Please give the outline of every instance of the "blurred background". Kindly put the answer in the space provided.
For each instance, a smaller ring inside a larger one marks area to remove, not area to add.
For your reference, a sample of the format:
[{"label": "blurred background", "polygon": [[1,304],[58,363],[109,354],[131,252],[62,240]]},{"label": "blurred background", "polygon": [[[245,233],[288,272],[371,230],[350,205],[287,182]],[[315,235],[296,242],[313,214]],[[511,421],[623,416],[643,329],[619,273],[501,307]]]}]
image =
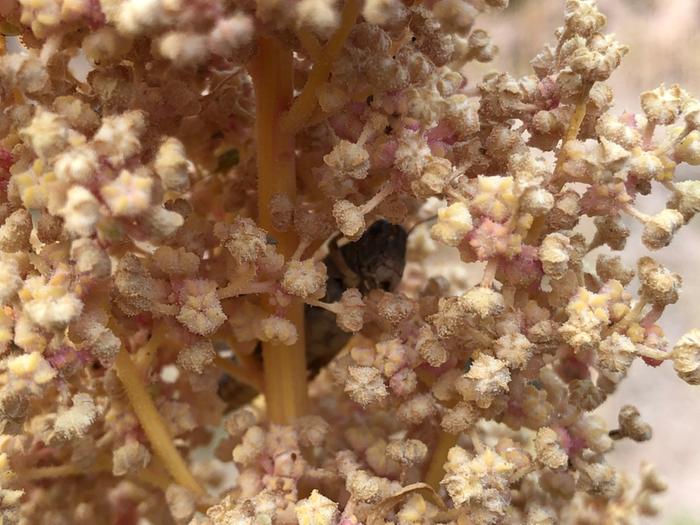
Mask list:
[{"label": "blurred background", "polygon": [[[629,473],[636,474],[642,461],[653,463],[670,484],[669,490],[659,501],[663,510],[658,517],[645,523],[672,525],[700,525],[700,387],[691,387],[677,378],[669,362],[653,370],[638,359],[618,392],[603,405],[600,412],[613,429],[619,408],[626,403],[634,403],[655,431],[652,440],[641,444],[625,440],[617,442],[611,461]],[[664,82],[668,85],[678,83],[697,98],[700,93],[700,0],[598,0],[599,7],[608,17],[608,31],[616,33],[619,40],[631,48],[610,82],[616,94],[616,112],[639,111],[639,94]],[[553,31],[562,21],[564,1],[555,0],[510,0],[510,6],[504,13],[479,19],[478,25],[488,30],[501,51],[495,61],[483,69],[497,69],[520,75],[530,74],[529,61],[545,42],[554,42]],[[655,258],[685,278],[680,302],[667,309],[660,322],[671,345],[690,328],[700,328],[700,220],[696,218],[677,235],[671,246],[655,254]],[[629,240],[623,258],[632,266],[643,253],[638,231]],[[638,207],[646,212],[662,210],[666,195],[661,187],[661,195],[640,201]],[[700,168],[685,165],[677,172],[680,179],[700,177]],[[470,81],[477,82],[483,72],[472,71]]]}]

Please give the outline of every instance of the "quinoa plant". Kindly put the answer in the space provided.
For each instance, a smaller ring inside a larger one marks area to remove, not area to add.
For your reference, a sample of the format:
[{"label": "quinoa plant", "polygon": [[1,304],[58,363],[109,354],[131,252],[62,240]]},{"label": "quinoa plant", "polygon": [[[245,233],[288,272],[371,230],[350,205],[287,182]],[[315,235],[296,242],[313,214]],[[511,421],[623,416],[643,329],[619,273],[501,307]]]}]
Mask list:
[{"label": "quinoa plant", "polygon": [[[618,440],[648,441],[653,432],[634,405],[624,405],[613,429],[594,412],[616,389],[637,357],[653,367],[670,360],[682,381],[700,385],[700,330],[669,344],[659,323],[665,308],[678,300],[682,277],[645,255],[629,268],[616,253],[625,249],[632,221],[644,226],[640,242],[650,253],[664,247],[700,209],[700,181],[674,179],[677,165],[700,165],[700,103],[677,85],[643,92],[640,112],[616,114],[608,81],[628,50],[609,33],[594,0],[566,0],[563,24],[532,62],[532,74],[519,78],[497,71],[476,79],[472,62],[489,62],[498,50],[477,23],[478,14],[507,7],[508,0],[0,0],[0,301],[0,523],[35,525],[151,524],[230,525],[276,524],[335,525],[629,524],[657,511],[653,499],[666,485],[649,465],[633,481],[607,464],[606,455]],[[650,215],[638,210],[638,196],[660,191],[670,195],[665,207]],[[455,263],[434,268],[436,253],[459,254]],[[464,276],[478,266],[477,284]],[[84,60],[86,76],[74,66]]]}]

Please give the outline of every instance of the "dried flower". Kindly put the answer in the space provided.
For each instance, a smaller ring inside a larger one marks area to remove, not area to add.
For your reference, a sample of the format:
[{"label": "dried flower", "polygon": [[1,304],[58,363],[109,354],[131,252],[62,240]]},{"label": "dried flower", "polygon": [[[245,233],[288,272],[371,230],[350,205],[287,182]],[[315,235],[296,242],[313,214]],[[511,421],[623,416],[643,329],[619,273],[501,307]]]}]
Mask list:
[{"label": "dried flower", "polygon": [[674,368],[681,378],[690,384],[700,384],[700,330],[694,329],[684,335],[676,344],[673,349],[673,358]]},{"label": "dried flower", "polygon": [[130,440],[120,447],[114,450],[112,462],[112,471],[115,476],[121,476],[138,471],[144,468],[150,463],[151,455],[146,447],[137,441]]},{"label": "dried flower", "polygon": [[611,436],[615,439],[619,439],[624,437],[628,437],[635,441],[646,441],[652,438],[652,430],[650,426],[642,420],[639,412],[637,408],[631,405],[625,405],[620,410],[618,417],[619,429],[611,432]]},{"label": "dried flower", "polygon": [[538,461],[549,468],[556,469],[563,467],[568,464],[568,456],[566,452],[561,446],[558,434],[552,428],[544,427],[538,430],[535,440],[535,445]]},{"label": "dried flower", "polygon": [[464,238],[473,228],[472,219],[467,206],[461,202],[457,202],[449,206],[438,211],[438,222],[431,229],[431,233],[432,237],[448,245],[457,246],[462,242]]},{"label": "dried flower", "polygon": [[463,449],[459,447],[454,447],[450,449],[445,467],[446,474],[441,483],[446,489],[453,502],[458,506],[473,502],[497,514],[504,514],[509,502],[508,479],[513,470],[514,466],[489,447],[477,456],[471,456]]},{"label": "dried flower", "polygon": [[284,318],[276,316],[270,316],[260,321],[258,336],[261,341],[269,341],[284,345],[292,345],[296,342],[298,335],[294,324]]},{"label": "dried flower", "polygon": [[141,151],[140,137],[144,132],[146,127],[145,114],[140,111],[130,111],[123,114],[104,118],[101,126],[92,138],[99,154],[104,155],[113,166],[120,166],[127,160]]},{"label": "dried flower", "polygon": [[139,214],[146,210],[150,204],[151,194],[153,182],[150,177],[133,173],[126,170],[122,170],[117,178],[101,188],[101,195],[113,213],[117,216],[122,216],[131,217]]},{"label": "dried flower", "polygon": [[377,403],[389,395],[381,375],[378,370],[372,367],[362,366],[353,366],[348,369],[348,379],[344,389],[352,399],[363,406],[367,406],[373,403]]},{"label": "dried flower", "polygon": [[295,507],[295,513],[300,525],[330,525],[335,522],[336,517],[338,513],[338,504],[327,498],[314,489],[309,497],[298,502]]},{"label": "dried flower", "polygon": [[226,319],[220,303],[216,293],[216,286],[214,282],[203,280],[186,280],[181,291],[182,305],[176,318],[193,333],[205,336],[214,332]]}]

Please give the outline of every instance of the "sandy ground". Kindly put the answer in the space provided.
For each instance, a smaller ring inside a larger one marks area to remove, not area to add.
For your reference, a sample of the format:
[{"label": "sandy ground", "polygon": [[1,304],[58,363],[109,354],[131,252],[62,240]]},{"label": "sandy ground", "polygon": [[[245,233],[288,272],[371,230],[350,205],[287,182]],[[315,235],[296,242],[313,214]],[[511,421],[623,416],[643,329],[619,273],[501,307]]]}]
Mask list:
[{"label": "sandy ground", "polygon": [[[600,412],[611,426],[615,424],[619,407],[632,402],[655,430],[651,442],[639,444],[625,440],[617,444],[610,460],[634,475],[642,461],[653,463],[670,483],[669,490],[661,500],[662,515],[646,523],[680,525],[700,525],[700,387],[691,387],[677,378],[669,362],[654,370],[640,361],[634,365],[628,378],[616,393],[601,408]],[[696,96],[700,96],[700,35],[697,29],[700,19],[700,0],[599,0],[599,6],[609,17],[609,27],[631,51],[610,83],[616,92],[618,110],[638,111],[638,93],[658,86],[663,80],[668,84],[678,83]],[[511,23],[503,24],[500,16],[479,23],[487,28],[502,51],[495,63],[489,66],[519,74],[529,74],[528,61],[545,41],[553,41],[552,32],[562,19],[563,2],[556,0],[512,0],[506,15]],[[670,247],[654,254],[658,260],[685,278],[680,302],[668,308],[661,322],[671,345],[688,329],[700,326],[700,218],[696,220],[679,233]],[[645,252],[636,233],[622,257],[631,265]],[[661,210],[664,196],[639,203],[643,211]],[[700,168],[686,169],[678,173],[680,178],[700,177]]]}]

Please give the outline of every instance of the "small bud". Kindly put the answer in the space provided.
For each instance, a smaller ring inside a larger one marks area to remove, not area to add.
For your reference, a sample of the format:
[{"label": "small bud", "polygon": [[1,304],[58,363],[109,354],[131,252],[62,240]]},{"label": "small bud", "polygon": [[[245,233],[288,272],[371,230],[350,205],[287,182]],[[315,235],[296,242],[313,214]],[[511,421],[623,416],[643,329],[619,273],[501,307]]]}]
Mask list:
[{"label": "small bud", "polygon": [[98,414],[98,410],[89,394],[79,393],[72,397],[72,407],[59,413],[54,424],[54,431],[57,436],[62,439],[72,439],[83,436],[86,434],[90,426],[95,420]]},{"label": "small bud", "polygon": [[363,212],[359,207],[346,200],[341,200],[334,203],[333,208],[333,216],[336,221],[338,229],[350,240],[357,240],[366,229],[366,225]]},{"label": "small bud", "polygon": [[397,415],[401,420],[411,425],[418,425],[422,423],[428,418],[434,415],[436,411],[436,404],[434,399],[430,393],[416,394],[412,397],[400,405],[398,410]]},{"label": "small bud", "polygon": [[420,198],[426,198],[433,195],[438,195],[442,193],[449,181],[453,173],[452,166],[448,159],[437,158],[428,162],[418,180],[412,182],[411,187],[414,193]]},{"label": "small bud", "polygon": [[100,128],[96,133],[93,138],[98,153],[107,157],[108,161],[114,166],[121,166],[127,160],[141,151],[140,139],[146,128],[145,114],[138,110],[132,110],[119,115],[104,117]]},{"label": "small bud", "polygon": [[635,274],[634,270],[631,269],[624,266],[621,258],[616,255],[612,255],[600,254],[597,259],[596,264],[596,272],[599,278],[604,282],[615,279],[625,286],[632,280]]},{"label": "small bud", "polygon": [[74,182],[82,184],[88,184],[97,171],[98,167],[98,159],[97,154],[94,149],[85,145],[71,148],[59,154],[54,161],[54,172],[59,180],[67,182]]},{"label": "small bud", "polygon": [[295,506],[295,512],[299,525],[331,525],[335,523],[338,512],[338,504],[327,498],[314,489],[309,497],[298,501]]},{"label": "small bud", "polygon": [[216,356],[212,343],[208,340],[203,339],[199,339],[194,342],[185,346],[177,355],[177,365],[184,370],[198,374],[202,374],[206,365],[211,364]]},{"label": "small bud", "polygon": [[471,231],[473,227],[471,214],[466,204],[462,202],[456,202],[449,206],[438,210],[438,221],[431,229],[431,235],[433,238],[451,246],[457,246],[463,241],[465,236]]},{"label": "small bud", "polygon": [[68,144],[69,136],[69,129],[64,119],[57,114],[44,110],[40,106],[28,126],[21,129],[20,134],[25,137],[28,142],[39,157],[46,159],[64,150]]},{"label": "small bud", "polygon": [[324,161],[327,166],[336,171],[339,177],[344,178],[363,179],[367,176],[370,164],[369,159],[369,155],[364,146],[352,143],[342,139],[338,144],[336,144],[330,153],[324,156]]},{"label": "small bud", "polygon": [[151,455],[147,448],[139,442],[134,440],[129,440],[127,443],[114,450],[113,454],[112,471],[115,476],[122,476],[126,474],[138,472],[144,468],[150,463]]},{"label": "small bud", "polygon": [[32,230],[32,220],[28,211],[24,208],[20,208],[7,217],[0,228],[0,251],[9,252],[29,251],[31,248],[30,241],[30,237]]},{"label": "small bud", "polygon": [[652,259],[648,257],[643,257],[638,262],[638,273],[641,284],[640,293],[645,299],[651,303],[662,306],[666,306],[678,302],[680,287],[682,283],[682,279],[679,274],[673,273],[663,266],[657,263]]},{"label": "small bud", "polygon": [[507,363],[510,368],[524,368],[533,353],[534,348],[534,344],[529,341],[525,336],[519,333],[511,333],[502,336],[494,342],[494,350],[497,357]]},{"label": "small bud", "polygon": [[190,163],[187,159],[184,146],[178,139],[169,136],[161,145],[156,155],[154,163],[155,172],[160,178],[165,189],[181,193],[187,191],[189,184]]},{"label": "small bud", "polygon": [[397,462],[408,466],[421,463],[425,458],[428,451],[427,447],[422,441],[415,439],[391,441],[386,448],[386,453],[388,457]]},{"label": "small bud", "polygon": [[674,152],[676,160],[680,162],[685,162],[694,166],[700,165],[700,130],[693,130],[676,145]]},{"label": "small bud", "polygon": [[376,368],[368,366],[352,366],[348,368],[348,377],[345,386],[345,392],[348,393],[349,397],[364,407],[381,401],[389,395],[380,373]]},{"label": "small bud", "polygon": [[278,344],[289,346],[296,343],[298,335],[295,325],[287,319],[276,316],[270,316],[261,320],[257,332],[258,338],[262,341],[269,341]]},{"label": "small bud", "polygon": [[242,13],[237,13],[227,18],[223,18],[219,19],[209,35],[208,45],[212,52],[227,59],[237,58],[250,47],[254,32],[254,20],[249,16]]},{"label": "small bud", "polygon": [[303,416],[294,421],[299,437],[300,444],[306,446],[319,447],[323,445],[331,427],[322,417],[314,415]]},{"label": "small bud", "polygon": [[673,349],[672,356],[675,370],[681,379],[692,385],[700,385],[700,330],[694,328],[679,339]]},{"label": "small bud", "polygon": [[68,189],[64,206],[57,212],[64,220],[64,224],[67,231],[81,237],[88,237],[94,233],[96,225],[99,219],[99,211],[100,205],[98,200],[89,190],[82,186],[76,185]]},{"label": "small bud", "polygon": [[365,305],[361,293],[354,287],[343,292],[340,301],[337,303],[341,310],[337,313],[336,322],[341,329],[347,332],[359,332],[362,328],[364,323]]},{"label": "small bud", "polygon": [[619,218],[607,217],[595,217],[594,222],[597,231],[596,236],[596,240],[603,244],[607,244],[612,250],[621,250],[625,247],[627,239],[630,235],[630,231]]},{"label": "small bud", "polygon": [[471,403],[465,402],[461,402],[446,411],[441,421],[441,428],[446,432],[455,435],[467,430],[477,422],[479,416],[476,407]]},{"label": "small bud", "polygon": [[233,460],[237,463],[244,466],[251,464],[255,461],[265,448],[265,432],[260,426],[252,426],[244,434],[240,444],[235,447],[232,453]]},{"label": "small bud", "polygon": [[652,430],[650,426],[642,420],[638,409],[631,405],[625,405],[620,410],[618,417],[619,429],[610,432],[612,439],[620,439],[626,437],[638,442],[647,441],[652,438]]},{"label": "small bud", "polygon": [[198,65],[206,60],[208,53],[206,36],[195,32],[177,31],[169,31],[159,39],[157,46],[160,53],[163,57],[171,61],[178,66],[187,66]]},{"label": "small bud", "polygon": [[218,223],[214,226],[214,235],[219,239],[239,265],[254,262],[266,254],[267,240],[266,232],[257,226],[255,222],[248,218],[237,218],[232,224]]},{"label": "small bud", "polygon": [[421,356],[432,367],[438,367],[447,361],[448,357],[447,351],[434,334],[432,329],[429,324],[424,324],[419,330],[416,346]]},{"label": "small bud", "polygon": [[482,319],[486,319],[500,315],[505,309],[505,302],[503,296],[498,292],[490,288],[478,286],[471,289],[459,298],[459,303],[470,313]]},{"label": "small bud", "polygon": [[325,288],[327,277],[326,266],[322,262],[318,262],[313,259],[309,259],[302,261],[291,260],[288,264],[281,282],[282,289],[287,293],[305,299],[311,297],[322,297],[325,293]]},{"label": "small bud", "polygon": [[669,245],[675,233],[684,223],[683,215],[679,211],[672,209],[666,209],[650,218],[645,222],[642,240],[645,246],[652,250],[657,250]]},{"label": "small bud", "polygon": [[670,88],[661,85],[659,88],[641,93],[641,107],[649,120],[661,125],[669,125],[675,122],[681,111],[681,99],[682,91],[679,86],[675,85]]},{"label": "small bud", "polygon": [[675,192],[670,201],[668,207],[676,209],[683,215],[686,222],[690,220],[696,213],[700,212],[700,181],[696,180],[677,182],[674,187]]},{"label": "small bud", "polygon": [[176,484],[170,484],[165,491],[165,499],[171,514],[175,521],[179,523],[183,523],[189,520],[194,514],[197,509],[194,494],[186,488]]},{"label": "small bud", "polygon": [[540,463],[549,468],[554,469],[558,469],[564,467],[568,462],[568,455],[561,445],[559,435],[552,429],[548,427],[543,427],[538,430],[535,440],[535,446],[537,453],[537,458]]},{"label": "small bud", "polygon": [[544,215],[552,209],[554,205],[554,197],[550,192],[543,188],[536,187],[534,188],[530,188],[523,193],[520,204],[522,212],[531,214],[535,217],[539,217]]},{"label": "small bud", "polygon": [[216,294],[216,282],[199,279],[197,280],[186,280],[180,293],[182,305],[176,319],[192,332],[204,336],[210,335],[227,319]]},{"label": "small bud", "polygon": [[544,238],[539,249],[538,254],[545,274],[555,279],[561,279],[567,271],[572,250],[570,238],[560,233],[551,233]]},{"label": "small bud", "polygon": [[455,386],[466,402],[475,402],[480,408],[488,408],[492,403],[495,397],[508,391],[511,377],[509,370],[503,361],[482,353],[476,358],[467,372],[456,381]]},{"label": "small bud", "polygon": [[122,170],[116,179],[102,186],[100,193],[110,209],[117,216],[133,217],[145,211],[150,205],[153,180],[148,176],[143,174],[133,173],[126,170]]}]

